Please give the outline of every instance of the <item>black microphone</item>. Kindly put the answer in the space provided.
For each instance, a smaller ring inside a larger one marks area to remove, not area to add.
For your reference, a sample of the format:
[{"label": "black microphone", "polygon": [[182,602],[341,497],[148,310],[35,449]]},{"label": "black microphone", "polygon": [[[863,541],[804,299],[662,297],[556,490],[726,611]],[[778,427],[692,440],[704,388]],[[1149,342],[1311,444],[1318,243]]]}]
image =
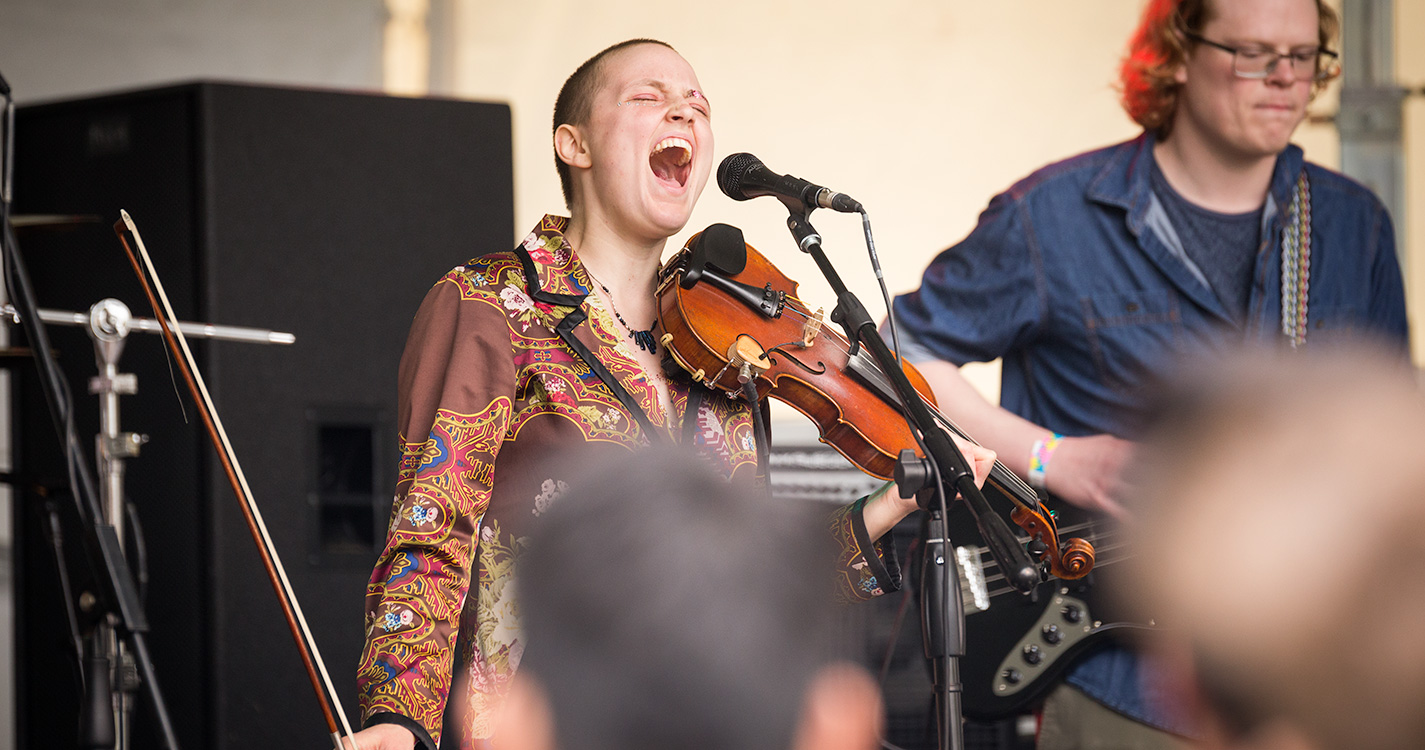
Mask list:
[{"label": "black microphone", "polygon": [[739,201],[766,195],[776,196],[791,208],[827,208],[838,212],[855,213],[862,210],[861,204],[845,194],[837,193],[794,176],[777,174],[768,169],[757,157],[747,153],[737,153],[724,158],[718,169],[717,182],[721,190],[730,197]]}]

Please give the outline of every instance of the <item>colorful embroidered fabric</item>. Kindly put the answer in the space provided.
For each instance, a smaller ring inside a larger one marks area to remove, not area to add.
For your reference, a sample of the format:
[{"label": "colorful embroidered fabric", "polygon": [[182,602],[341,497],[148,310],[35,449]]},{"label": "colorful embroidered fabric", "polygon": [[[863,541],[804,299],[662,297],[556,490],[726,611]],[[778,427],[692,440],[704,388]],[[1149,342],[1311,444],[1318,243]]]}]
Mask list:
[{"label": "colorful embroidered fabric", "polygon": [[[637,420],[555,331],[568,315],[583,312],[573,336],[615,377],[669,441],[688,436],[703,455],[727,476],[751,476],[757,465],[750,416],[742,403],[725,398],[697,398],[697,414],[685,415],[694,386],[684,373],[666,372],[672,413],[665,415],[652,380],[633,356],[626,338],[590,289],[589,277],[562,236],[565,218],[549,216],[513,251],[479,257],[445,275],[428,294],[412,325],[399,376],[400,469],[386,547],[372,572],[366,600],[366,645],[359,665],[358,684],[362,719],[409,718],[439,745],[446,703],[456,710],[462,748],[486,746],[493,731],[489,721],[524,652],[511,573],[531,527],[565,492],[577,464],[632,450],[647,442]],[[863,570],[886,570],[864,532],[859,504],[838,514],[849,596],[866,597],[884,590],[879,584],[866,591]]]}]

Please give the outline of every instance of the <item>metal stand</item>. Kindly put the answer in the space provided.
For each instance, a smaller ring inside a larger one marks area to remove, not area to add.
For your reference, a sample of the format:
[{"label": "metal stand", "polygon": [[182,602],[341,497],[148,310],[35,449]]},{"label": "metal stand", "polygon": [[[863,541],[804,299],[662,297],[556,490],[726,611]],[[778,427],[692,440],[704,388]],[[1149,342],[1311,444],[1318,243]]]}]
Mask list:
[{"label": "metal stand", "polygon": [[[90,308],[89,334],[94,343],[99,374],[90,380],[89,392],[100,397],[100,431],[96,438],[96,456],[100,477],[100,500],[106,521],[114,527],[121,551],[125,551],[125,525],[124,460],[138,455],[140,445],[148,440],[146,436],[119,431],[119,396],[137,393],[137,381],[133,374],[118,372],[118,364],[129,330],[130,310],[122,303],[113,299],[105,299]],[[116,742],[107,744],[122,750],[130,746],[131,717],[134,693],[139,686],[137,671],[126,647],[106,623],[97,628],[96,641],[103,649],[103,665],[109,668],[111,676],[107,685],[112,696],[113,730]],[[91,692],[96,692],[91,681]]]},{"label": "metal stand", "polygon": [[964,654],[963,611],[957,571],[948,551],[952,548],[945,531],[944,518],[949,500],[958,493],[974,516],[981,535],[1008,582],[1021,591],[1029,591],[1041,580],[1038,569],[999,515],[995,514],[974,482],[973,471],[963,455],[938,424],[877,331],[875,322],[840,278],[821,247],[821,237],[807,220],[808,207],[784,198],[789,210],[788,226],[802,251],[811,255],[838,299],[830,319],[843,327],[851,344],[853,357],[863,345],[894,388],[911,429],[919,435],[926,458],[921,460],[911,451],[902,451],[895,476],[903,498],[924,492],[922,507],[930,511],[922,584],[922,620],[925,648],[934,672],[940,747],[946,750],[959,750],[964,746],[958,659]]},{"label": "metal stand", "polygon": [[[95,436],[95,455],[100,481],[98,485],[101,537],[120,560],[125,560],[127,502],[124,490],[125,460],[136,457],[148,437],[120,429],[119,396],[137,393],[137,379],[132,373],[120,373],[118,363],[130,332],[161,333],[158,321],[133,317],[127,305],[115,299],[104,299],[92,306],[87,314],[37,308],[37,318],[45,323],[85,326],[94,344],[98,374],[89,381],[89,392],[99,397],[100,432]],[[85,691],[79,730],[81,748],[128,750],[131,745],[132,714],[138,689],[146,684],[142,674],[150,674],[149,689],[154,693],[161,728],[169,747],[177,747],[152,680],[145,649],[129,646],[143,631],[125,627],[114,614],[104,614],[97,622],[80,655],[85,670]],[[249,343],[294,344],[294,335],[260,329],[181,322],[177,325],[186,335]],[[142,618],[140,598],[129,582],[122,597],[129,600]],[[80,609],[93,610],[101,605],[88,591],[81,596]],[[15,306],[0,306],[0,312],[19,323],[24,315]]]}]

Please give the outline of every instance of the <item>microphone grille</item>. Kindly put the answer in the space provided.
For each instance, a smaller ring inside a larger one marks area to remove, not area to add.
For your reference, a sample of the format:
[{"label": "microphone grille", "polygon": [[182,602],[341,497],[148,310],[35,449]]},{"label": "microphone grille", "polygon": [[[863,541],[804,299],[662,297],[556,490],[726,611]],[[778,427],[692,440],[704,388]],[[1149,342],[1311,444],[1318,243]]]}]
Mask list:
[{"label": "microphone grille", "polygon": [[720,164],[717,175],[717,182],[720,189],[729,197],[735,200],[747,200],[751,197],[743,192],[741,183],[751,170],[762,165],[761,161],[753,155],[748,153],[735,153],[725,158]]}]

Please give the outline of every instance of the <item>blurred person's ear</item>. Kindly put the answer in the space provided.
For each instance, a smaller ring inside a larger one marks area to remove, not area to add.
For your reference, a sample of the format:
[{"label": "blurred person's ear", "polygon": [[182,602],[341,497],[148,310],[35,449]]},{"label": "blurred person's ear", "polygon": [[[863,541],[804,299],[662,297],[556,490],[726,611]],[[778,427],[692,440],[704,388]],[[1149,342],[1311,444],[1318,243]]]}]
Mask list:
[{"label": "blurred person's ear", "polygon": [[823,668],[811,680],[791,750],[872,750],[879,747],[882,707],[880,692],[872,677],[862,668],[848,663],[838,663]]},{"label": "blurred person's ear", "polygon": [[555,750],[554,729],[552,713],[544,690],[537,680],[524,672],[517,672],[500,710],[496,735],[499,750]]}]

